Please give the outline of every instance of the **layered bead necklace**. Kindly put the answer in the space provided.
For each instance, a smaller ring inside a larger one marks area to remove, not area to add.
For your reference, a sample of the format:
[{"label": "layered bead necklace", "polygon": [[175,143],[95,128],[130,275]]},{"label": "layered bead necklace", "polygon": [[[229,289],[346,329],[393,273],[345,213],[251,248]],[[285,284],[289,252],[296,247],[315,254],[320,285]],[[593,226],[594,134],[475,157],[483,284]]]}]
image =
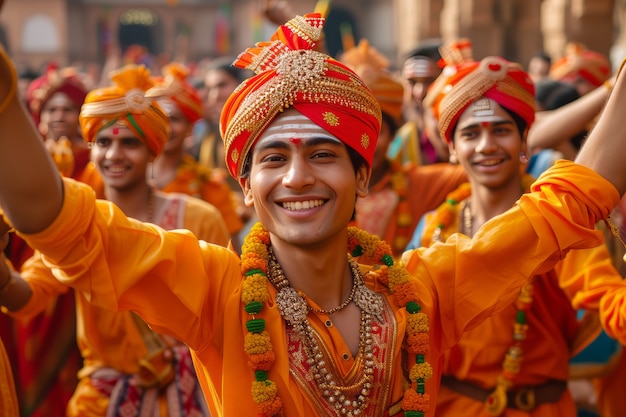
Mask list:
[{"label": "layered bead necklace", "polygon": [[[276,300],[281,316],[294,330],[304,342],[308,356],[307,363],[311,368],[316,382],[326,401],[344,416],[350,417],[362,415],[369,403],[369,393],[372,387],[372,377],[374,373],[375,359],[373,352],[372,322],[375,315],[379,318],[383,308],[383,301],[381,296],[368,289],[364,284],[357,263],[350,258],[349,262],[353,277],[353,285],[349,297],[337,307],[329,310],[316,309],[310,306],[299,292],[291,287],[270,247],[268,264],[270,281],[278,291]],[[356,382],[348,386],[341,386],[326,367],[324,357],[314,330],[307,319],[308,312],[330,315],[343,309],[352,301],[360,307],[361,311],[359,351],[363,358],[363,367],[359,373],[363,376]]]},{"label": "layered bead necklace", "polygon": [[351,257],[363,256],[377,261],[381,267],[378,276],[387,285],[397,305],[407,309],[408,315],[404,347],[409,354],[407,360],[410,387],[405,390],[401,406],[406,417],[423,417],[429,408],[429,396],[425,392],[426,381],[432,377],[432,368],[426,358],[430,348],[428,319],[418,302],[416,281],[402,265],[395,263],[389,245],[377,237],[353,227],[348,228],[348,257],[353,277],[353,286],[350,296],[340,306],[322,313],[338,312],[352,302],[358,305],[361,311],[359,351],[364,360],[361,378],[352,385],[340,386],[328,370],[323,360],[320,343],[307,319],[307,314],[313,311],[301,294],[291,287],[271,250],[269,232],[258,222],[245,239],[241,254],[243,279],[241,300],[245,311],[250,317],[246,324],[248,332],[245,337],[244,350],[248,355],[255,379],[252,385],[252,397],[258,408],[260,417],[280,416],[283,405],[275,383],[268,378],[268,374],[276,358],[265,322],[261,315],[265,304],[269,301],[268,280],[277,290],[276,303],[283,318],[299,334],[306,345],[307,364],[311,367],[314,379],[325,401],[343,416],[360,416],[371,402],[370,391],[372,384],[381,382],[372,380],[373,370],[376,364],[372,354],[372,321],[380,315],[384,302],[381,296],[367,288],[364,284],[357,264]]}]

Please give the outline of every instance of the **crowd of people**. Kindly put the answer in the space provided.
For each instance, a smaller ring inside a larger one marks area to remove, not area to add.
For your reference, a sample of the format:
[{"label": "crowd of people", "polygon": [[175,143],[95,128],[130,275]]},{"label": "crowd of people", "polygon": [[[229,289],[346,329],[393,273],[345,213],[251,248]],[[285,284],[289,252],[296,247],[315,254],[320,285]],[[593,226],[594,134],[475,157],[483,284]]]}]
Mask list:
[{"label": "crowd of people", "polygon": [[204,67],[176,61],[157,69],[116,56],[104,64],[102,81],[94,82],[73,68],[50,67],[22,87],[10,56],[0,48],[0,350],[0,411],[3,416],[37,417],[76,416],[402,416],[613,417],[626,411],[626,355],[621,354],[626,338],[626,197],[626,167],[623,156],[626,128],[619,113],[626,104],[626,77],[601,54],[572,42],[557,61],[540,52],[525,66],[498,56],[474,58],[471,39],[425,43],[409,53],[397,70],[366,40],[347,46],[337,58],[325,53],[323,40],[325,17],[317,12],[294,17],[288,4],[268,2],[267,18],[278,26],[273,36],[233,57],[216,58]]}]

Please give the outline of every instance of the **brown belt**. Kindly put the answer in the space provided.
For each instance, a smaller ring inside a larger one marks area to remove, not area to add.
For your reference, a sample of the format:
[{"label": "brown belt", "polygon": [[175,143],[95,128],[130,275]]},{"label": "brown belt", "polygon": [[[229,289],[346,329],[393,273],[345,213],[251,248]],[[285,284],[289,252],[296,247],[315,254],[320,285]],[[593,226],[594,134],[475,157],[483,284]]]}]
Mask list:
[{"label": "brown belt", "polygon": [[[531,411],[539,405],[558,402],[565,391],[567,386],[565,381],[557,380],[548,380],[546,383],[538,385],[525,387],[509,390],[507,393],[507,408]],[[470,382],[462,381],[450,376],[442,376],[441,381],[441,385],[462,395],[484,403],[492,392],[492,390],[488,390],[480,387]]]}]

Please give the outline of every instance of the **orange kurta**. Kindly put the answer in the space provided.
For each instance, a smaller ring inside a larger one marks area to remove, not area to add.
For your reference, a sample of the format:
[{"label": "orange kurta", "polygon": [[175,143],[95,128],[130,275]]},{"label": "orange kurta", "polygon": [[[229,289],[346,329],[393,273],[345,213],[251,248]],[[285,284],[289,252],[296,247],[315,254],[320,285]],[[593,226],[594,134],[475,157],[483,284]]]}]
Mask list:
[{"label": "orange kurta", "polygon": [[11,366],[2,341],[0,339],[0,414],[3,416],[18,416],[19,412],[15,388]]},{"label": "orange kurta", "polygon": [[[89,376],[99,369],[110,368],[124,374],[137,374],[139,360],[146,356],[148,352],[145,342],[130,312],[116,312],[90,305],[83,294],[77,293],[76,301],[77,319],[77,340],[85,364],[78,374],[81,381],[76,392],[70,401],[68,416],[80,415],[96,417],[105,415],[109,400],[90,386]],[[175,228],[191,230],[198,238],[224,246],[228,244],[229,234],[218,210],[204,201],[182,194],[171,193],[166,195],[167,201],[155,215],[155,223],[171,229]],[[66,293],[71,289],[55,279],[50,269],[45,266],[40,257],[36,255],[27,261],[22,270],[22,276],[28,281],[33,293],[28,303],[21,309],[9,314],[19,319],[27,321],[41,313],[45,306],[62,294]]]},{"label": "orange kurta", "polygon": [[[394,251],[394,255],[399,256],[405,249],[421,217],[427,212],[434,209],[445,200],[447,194],[467,180],[467,176],[461,166],[447,163],[439,163],[422,166],[411,164],[405,165],[402,169],[404,185],[394,185],[394,173],[390,171],[374,186],[370,189],[367,196],[357,200],[356,217],[356,223],[362,229],[379,236],[391,244]],[[398,195],[398,186],[402,189],[403,196]],[[406,222],[406,228],[398,223]],[[408,214],[408,218],[398,219]]]},{"label": "orange kurta", "polygon": [[218,181],[211,178],[211,171],[197,163],[190,155],[184,156],[182,164],[178,167],[176,177],[168,184],[161,189],[163,192],[175,192],[187,194],[199,198],[212,204],[220,211],[226,223],[228,230],[231,235],[238,233],[243,228],[243,224],[236,211],[236,202],[227,183]]},{"label": "orange kurta", "polygon": [[[195,357],[197,372],[214,416],[246,416],[258,414],[251,395],[252,376],[243,344],[248,317],[241,302],[241,275],[238,255],[224,248],[200,242],[190,233],[183,231],[167,231],[128,219],[112,203],[94,200],[93,193],[80,184],[66,180],[64,206],[55,222],[44,232],[26,237],[33,246],[44,250],[48,260],[60,267],[54,271],[63,282],[75,287],[96,305],[111,309],[136,309],[155,330],[168,333],[187,344]],[[511,304],[528,277],[551,269],[569,248],[594,247],[602,242],[601,233],[593,229],[594,222],[607,215],[619,198],[613,186],[591,171],[570,162],[562,162],[544,176],[536,193],[524,196],[516,207],[495,219],[471,240],[460,236],[452,237],[448,242],[407,254],[408,270],[418,278],[416,285],[423,311],[429,316],[431,348],[427,360],[432,364],[435,376],[426,385],[426,390],[436,402],[441,352],[455,345],[463,332]],[[283,417],[320,416],[305,392],[290,374],[285,325],[274,302],[261,312],[278,358],[268,373],[284,403]],[[367,285],[386,296],[397,332],[387,346],[391,351],[389,379],[377,382],[388,388],[384,396],[374,402],[376,407],[393,411],[403,392],[403,340],[408,312],[396,306],[383,284],[366,276]],[[345,346],[334,326],[329,327],[311,316],[310,324],[320,335],[334,362],[343,370],[342,356]],[[606,296],[604,323],[622,340],[626,340],[625,330],[619,327],[626,314],[619,306],[624,297],[619,295],[613,300]],[[268,281],[270,298],[277,294]],[[433,406],[426,416],[435,415]]]},{"label": "orange kurta", "polygon": [[[513,380],[512,391],[529,386],[537,386],[553,380],[562,381],[564,387],[569,377],[569,360],[575,349],[581,349],[580,343],[589,343],[588,337],[581,342],[577,337],[580,324],[576,311],[581,308],[597,312],[600,308],[599,302],[604,293],[615,291],[626,293],[626,286],[612,264],[612,260],[607,247],[603,242],[595,248],[573,250],[552,270],[536,276],[532,282],[532,303],[526,314],[528,329],[522,346],[524,357],[521,363],[521,368]],[[497,379],[502,372],[502,365],[506,352],[513,343],[513,328],[518,310],[514,303],[490,317],[477,327],[463,334],[458,344],[444,354],[443,374],[492,392],[497,384]],[[467,415],[490,417],[483,403],[442,385],[437,406],[437,416],[450,416]],[[521,413],[509,407],[501,416],[575,416],[576,408],[570,394],[566,392],[559,401],[537,407],[534,411]],[[463,200],[454,205],[446,204],[445,209],[449,211],[449,222],[441,232],[443,239],[458,231]],[[428,213],[425,229],[432,230],[431,223],[440,221],[434,213]],[[453,194],[469,196],[470,189],[464,185],[464,191]],[[424,236],[423,244],[431,243],[431,236]]]}]

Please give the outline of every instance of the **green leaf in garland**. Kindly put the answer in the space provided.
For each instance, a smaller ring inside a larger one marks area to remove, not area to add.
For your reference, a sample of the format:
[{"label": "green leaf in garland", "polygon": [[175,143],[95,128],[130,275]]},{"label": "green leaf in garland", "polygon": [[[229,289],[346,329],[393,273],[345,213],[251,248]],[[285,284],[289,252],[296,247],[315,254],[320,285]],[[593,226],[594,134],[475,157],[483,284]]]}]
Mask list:
[{"label": "green leaf in garland", "polygon": [[259,314],[263,307],[263,303],[256,301],[247,304],[244,308],[245,311],[249,314]]},{"label": "green leaf in garland", "polygon": [[253,319],[246,322],[246,327],[249,332],[254,333],[258,333],[262,332],[265,328],[265,323],[266,323],[264,319]]}]

